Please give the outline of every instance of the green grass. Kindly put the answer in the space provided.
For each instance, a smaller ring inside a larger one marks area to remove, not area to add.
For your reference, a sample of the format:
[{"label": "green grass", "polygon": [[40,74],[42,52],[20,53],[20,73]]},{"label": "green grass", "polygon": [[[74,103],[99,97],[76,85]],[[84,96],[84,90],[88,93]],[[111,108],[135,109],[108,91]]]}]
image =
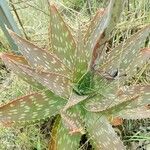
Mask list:
[{"label": "green grass", "polygon": [[[38,0],[26,1],[23,3],[17,3],[18,0],[14,0],[14,5],[19,15],[21,21],[23,25],[23,29],[20,25],[16,17],[15,18],[21,31],[26,33],[27,38],[43,48],[49,48],[48,29],[49,24],[49,20],[47,0]],[[50,137],[49,133],[44,131],[51,126],[45,126],[49,123],[44,123],[44,128],[42,128],[44,122],[33,125],[26,125],[22,126],[16,125],[12,128],[8,128],[0,127],[0,149],[3,150],[13,149],[30,150],[41,150],[48,149],[48,141]],[[141,0],[139,1],[135,0],[131,0],[129,5],[127,4],[123,14],[120,22],[116,28],[117,30],[113,34],[115,38],[113,37],[111,42],[108,46],[112,47],[116,45],[121,41],[129,37],[134,32],[147,24],[150,24],[150,17],[149,13],[150,1],[148,0]],[[91,18],[97,9],[101,7],[106,6],[107,1],[97,0],[99,1],[93,0],[90,6],[82,0],[64,0],[64,3],[57,2],[59,6],[61,11],[65,16],[66,21],[70,24],[74,24],[73,28],[76,28],[78,23],[78,18],[84,25]],[[17,77],[12,73],[7,73],[5,69],[0,69],[0,103],[6,102],[10,99],[13,99],[24,94],[26,94],[34,90],[34,89]],[[135,146],[139,147],[141,145],[146,141],[146,143],[150,141],[150,136],[147,132],[150,130],[148,126],[149,120],[142,120],[140,121],[124,121],[124,124],[119,128],[119,132],[120,132],[123,139],[128,146],[128,149],[131,149]],[[143,72],[139,72],[135,78],[129,82],[133,83],[138,82],[150,83],[150,74],[149,76],[150,69],[149,65],[144,68]],[[9,50],[8,43],[0,30],[0,52],[3,51]],[[142,46],[150,46],[150,42],[149,41]]]}]

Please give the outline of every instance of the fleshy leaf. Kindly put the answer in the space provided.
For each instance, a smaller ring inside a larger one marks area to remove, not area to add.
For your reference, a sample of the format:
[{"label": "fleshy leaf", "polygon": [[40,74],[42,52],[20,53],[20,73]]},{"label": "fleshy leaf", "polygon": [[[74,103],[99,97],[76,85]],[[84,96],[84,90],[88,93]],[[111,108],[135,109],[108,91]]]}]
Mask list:
[{"label": "fleshy leaf", "polygon": [[92,51],[92,58],[90,66],[90,68],[96,67],[94,66],[97,65],[100,63],[100,55],[101,57],[101,58],[105,56],[102,55],[103,50],[105,45],[104,45],[105,43],[108,39],[110,35],[110,34],[115,27],[115,26],[119,20],[120,16],[121,13],[123,8],[124,2],[123,0],[110,0],[109,6],[108,6],[99,22],[98,21],[97,25],[92,34],[89,38],[89,39],[86,45],[86,49]]},{"label": "fleshy leaf", "polygon": [[[109,91],[109,87],[103,94],[98,94],[95,96],[91,98],[85,102],[85,108],[90,111],[95,112],[99,112],[107,110],[110,110],[118,107],[121,108],[122,108],[121,105],[123,106],[123,109],[128,109],[137,107],[141,106],[145,106],[150,103],[149,96],[150,98],[150,86],[148,85],[136,85],[134,86],[127,86],[121,87],[118,91],[119,92],[111,93],[111,88]],[[115,90],[117,91],[117,89]]]},{"label": "fleshy leaf", "polygon": [[33,68],[41,67],[41,69],[46,71],[50,71],[70,76],[71,72],[61,61],[58,57],[53,54],[52,54],[47,51],[42,49],[37,46],[36,46],[32,43],[22,38],[18,35],[10,30],[8,30],[11,36],[17,45],[18,45],[19,49],[22,54]]},{"label": "fleshy leaf", "polygon": [[79,106],[75,106],[73,107],[68,110],[63,110],[61,111],[61,115],[62,121],[64,125],[68,130],[70,134],[76,134],[78,133],[83,134],[85,133],[84,129],[83,116],[81,111],[81,107]]},{"label": "fleshy leaf", "polygon": [[94,81],[95,79],[95,87],[96,91],[95,89],[96,94],[91,97],[87,98],[87,99],[84,103],[84,107],[88,110],[90,111],[97,112],[103,111],[114,106],[119,103],[123,102],[124,101],[126,100],[123,100],[120,102],[117,100],[116,99],[116,91],[118,87],[117,86],[115,82],[114,83],[112,82],[110,83],[105,80],[107,79],[102,79],[104,78],[99,75],[96,75],[98,76],[95,76]]},{"label": "fleshy leaf", "polygon": [[65,103],[65,100],[61,98],[56,96],[51,92],[48,89],[48,91],[36,93],[34,93],[18,98],[15,100],[13,100],[6,104],[1,105],[0,108],[0,122],[8,123],[11,122],[18,122],[27,121],[25,122],[32,121],[37,121],[49,117],[58,113],[58,112]]},{"label": "fleshy leaf", "polygon": [[136,119],[134,120],[139,119],[143,119],[150,118],[150,109],[147,109],[147,108],[143,106],[144,107],[138,107],[133,109],[129,109],[120,111],[117,115],[118,116],[124,119]]},{"label": "fleshy leaf", "polygon": [[51,44],[53,52],[54,53],[61,59],[66,66],[72,70],[73,70],[74,66],[74,56],[76,48],[76,45],[72,35],[62,17],[58,11],[54,4],[50,4],[50,24],[51,36],[50,34]]},{"label": "fleshy leaf", "polygon": [[89,96],[80,96],[74,93],[73,92],[67,103],[63,109],[64,111],[72,107],[85,100],[87,100],[85,99]]},{"label": "fleshy leaf", "polygon": [[79,146],[81,135],[78,134],[74,135],[69,134],[68,130],[64,127],[60,119],[61,118],[57,118],[57,119],[54,124],[52,131],[52,137],[50,142],[50,146],[49,150],[76,150],[80,147]]},{"label": "fleshy leaf", "polygon": [[33,69],[29,67],[22,65],[18,65],[20,69],[21,69],[30,76],[32,76],[36,81],[40,83],[44,86],[46,86],[46,87],[57,95],[58,95],[62,97],[68,98],[70,96],[71,86],[70,80],[66,77],[56,73],[50,72],[37,71],[36,69]]},{"label": "fleshy leaf", "polygon": [[75,65],[74,78],[74,82],[77,82],[82,76],[86,71],[88,67],[88,63],[89,59],[87,58],[89,58],[87,53],[85,53],[83,38],[81,27],[81,25],[82,24],[78,23],[77,38],[76,42],[77,44],[76,43],[77,47],[76,45],[75,58],[76,58],[75,61]]},{"label": "fleshy leaf", "polygon": [[24,57],[11,54],[3,53],[2,53],[0,57],[1,57],[7,67],[10,69],[22,79],[33,86],[34,86],[40,89],[43,89],[43,86],[36,81],[35,81],[33,77],[29,76],[28,74],[18,67],[17,63],[18,65],[18,63],[21,64],[28,66],[29,66],[28,62],[26,61]]},{"label": "fleshy leaf", "polygon": [[107,119],[103,116],[93,113],[88,113],[86,116],[87,132],[88,130],[89,136],[89,137],[92,141],[94,145],[96,150],[112,150],[110,149],[119,150],[125,150],[125,148],[122,142],[119,138],[110,124]]},{"label": "fleshy leaf", "polygon": [[133,76],[133,74],[134,76],[137,70],[137,66],[139,68],[143,67],[141,66],[146,63],[150,58],[150,48],[142,48],[144,49],[140,49],[140,51],[137,57],[135,55],[135,59],[133,59],[131,63],[130,63],[126,69],[126,73],[128,76],[127,77],[129,78]]},{"label": "fleshy leaf", "polygon": [[93,101],[94,101],[93,103],[91,98],[90,101],[87,103],[85,103],[85,107],[88,111],[95,112],[104,112],[105,114],[105,111],[108,112],[118,111],[129,105],[131,102],[136,100],[137,98],[138,100],[138,95],[132,96],[133,97],[129,96],[122,97],[122,99],[117,97],[115,98],[113,94],[112,96],[110,95],[112,99],[109,99],[109,97],[107,98],[100,96],[102,95],[98,95],[94,98],[93,96]]},{"label": "fleshy leaf", "polygon": [[[130,76],[134,74],[135,74],[136,68],[140,63],[140,65],[143,64],[147,59],[149,58],[144,56],[150,53],[149,52],[144,50],[141,51],[140,47],[145,40],[148,35],[149,35],[150,31],[150,26],[147,26],[133,35],[124,42],[126,43],[122,43],[111,51],[110,52],[107,57],[103,64],[100,66],[100,70],[102,70],[105,72],[109,72],[110,70],[114,70],[119,68],[119,74],[127,74],[125,75]],[[131,70],[130,68],[131,66]],[[146,60],[145,59],[146,57]]]},{"label": "fleshy leaf", "polygon": [[93,39],[89,36],[93,36],[93,34],[92,34],[95,29],[96,29],[98,22],[100,22],[104,13],[104,9],[99,9],[101,10],[98,10],[93,18],[90,22],[89,26],[84,37],[84,43],[87,43],[89,39]]},{"label": "fleshy leaf", "polygon": [[118,91],[119,96],[120,100],[124,97],[132,97],[136,95],[138,95],[138,98],[134,101],[133,101],[128,105],[125,107],[124,106],[124,110],[125,108],[129,109],[138,107],[142,106],[146,106],[146,105],[150,104],[150,85],[135,85],[131,86],[125,86],[120,89],[120,91]]}]

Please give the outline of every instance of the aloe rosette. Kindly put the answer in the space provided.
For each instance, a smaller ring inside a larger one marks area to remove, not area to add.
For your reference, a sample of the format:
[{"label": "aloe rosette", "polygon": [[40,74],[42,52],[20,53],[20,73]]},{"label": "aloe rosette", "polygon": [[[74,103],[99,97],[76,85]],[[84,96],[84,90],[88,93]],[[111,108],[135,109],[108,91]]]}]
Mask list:
[{"label": "aloe rosette", "polygon": [[50,51],[42,49],[30,42],[24,39],[15,33],[9,30],[10,35],[18,46],[22,56],[9,53],[2,53],[1,58],[7,67],[24,80],[33,86],[39,89],[38,91],[18,98],[0,106],[0,122],[6,124],[20,122],[33,122],[53,116],[57,116],[53,125],[51,133],[52,137],[50,141],[50,150],[74,150],[79,149],[81,137],[83,134],[87,134],[89,140],[92,144],[93,148],[105,150],[115,149],[122,150],[126,148],[115,132],[110,122],[110,118],[136,119],[149,118],[150,116],[150,110],[147,106],[150,102],[150,85],[141,85],[139,84],[127,85],[126,81],[135,75],[137,71],[137,67],[140,68],[146,63],[148,63],[150,56],[150,49],[148,48],[141,49],[142,44],[148,36],[150,32],[150,25],[143,28],[130,37],[124,42],[115,47],[108,52],[105,47],[115,26],[118,22],[124,4],[124,0],[111,0],[108,6],[103,12],[99,10],[89,24],[89,27],[84,35],[80,26],[74,37],[54,3],[50,5],[50,43],[51,49]]}]

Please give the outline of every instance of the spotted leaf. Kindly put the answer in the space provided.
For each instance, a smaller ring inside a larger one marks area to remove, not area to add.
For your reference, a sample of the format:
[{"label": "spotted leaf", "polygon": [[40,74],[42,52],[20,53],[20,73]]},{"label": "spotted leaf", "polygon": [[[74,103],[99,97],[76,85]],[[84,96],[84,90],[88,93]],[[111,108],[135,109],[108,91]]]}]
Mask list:
[{"label": "spotted leaf", "polygon": [[58,11],[54,4],[50,4],[50,34],[51,44],[53,52],[54,53],[62,60],[64,64],[72,70],[73,70],[74,66],[74,56],[76,48],[76,45],[72,35],[67,26],[62,17]]},{"label": "spotted leaf", "polygon": [[75,65],[74,78],[74,82],[77,82],[83,75],[86,71],[88,67],[88,63],[89,59],[88,60],[88,55],[85,51],[84,46],[83,37],[81,28],[81,24],[79,23],[78,23],[77,38],[76,44],[77,46],[76,45],[75,58],[76,58],[75,61]]},{"label": "spotted leaf", "polygon": [[101,20],[104,13],[104,9],[99,9],[101,10],[98,10],[92,20],[91,20],[87,30],[84,36],[84,43],[87,43],[89,39],[92,39],[92,37],[89,37],[93,35],[92,32],[93,34],[94,29],[96,29],[97,25]]},{"label": "spotted leaf", "polygon": [[39,89],[43,89],[43,86],[36,81],[35,81],[33,77],[29,76],[28,74],[18,67],[18,64],[22,64],[28,66],[29,66],[29,65],[25,58],[21,56],[14,55],[12,54],[2,53],[0,57],[1,57],[6,66],[10,69],[22,79],[33,86],[37,87]]},{"label": "spotted leaf", "polygon": [[143,119],[150,118],[150,109],[147,109],[147,108],[143,106],[144,107],[139,107],[131,109],[123,110],[121,111],[116,115],[124,119],[135,119],[135,120],[139,119]]},{"label": "spotted leaf", "polygon": [[[106,59],[102,65],[100,66],[100,70],[104,70],[104,72],[109,72],[110,70],[114,70],[117,68],[119,68],[119,73],[121,74],[125,74],[130,76],[134,74],[136,70],[137,65],[138,65],[142,63],[142,65],[145,61],[145,59],[143,59],[144,58],[148,59],[147,54],[147,52],[149,56],[149,51],[142,50],[141,52],[140,48],[142,44],[145,40],[148,35],[149,35],[150,31],[150,26],[147,26],[138,32],[133,35],[123,43],[118,46],[111,51],[108,55]],[[142,60],[141,59],[142,57]]]},{"label": "spotted leaf", "polygon": [[148,85],[136,85],[134,86],[126,86],[122,87],[117,91],[118,90],[114,91],[108,88],[108,90],[102,94],[101,93],[91,98],[85,102],[85,108],[90,111],[95,112],[107,111],[112,110],[117,110],[117,106],[118,107],[118,111],[122,109],[120,108],[126,109],[133,108],[141,106],[145,106],[150,103],[150,98],[149,100],[150,94],[150,86]]},{"label": "spotted leaf", "polygon": [[79,144],[81,136],[81,135],[78,134],[74,135],[69,134],[68,130],[64,127],[60,119],[61,118],[57,118],[57,119],[54,124],[52,131],[52,137],[50,141],[50,150],[75,150],[79,148]]},{"label": "spotted leaf", "polygon": [[0,122],[8,123],[11,122],[18,122],[27,121],[25,122],[31,121],[35,121],[43,119],[51,116],[57,114],[61,107],[65,104],[65,100],[59,97],[58,97],[51,92],[49,91],[42,92],[30,94],[16,99],[9,102],[9,103],[1,105],[0,108]]},{"label": "spotted leaf", "polygon": [[134,108],[142,106],[146,106],[146,105],[150,104],[150,85],[135,85],[133,86],[125,86],[121,88],[120,89],[118,92],[119,97],[120,101],[123,97],[132,97],[136,95],[138,95],[137,99],[136,100],[131,102],[130,104],[123,108],[126,109],[126,108],[129,109]]},{"label": "spotted leaf", "polygon": [[[110,97],[112,98],[107,97],[109,98],[104,97],[101,95],[97,95],[97,96],[92,98],[89,102],[85,103],[85,106],[86,110],[93,112],[101,112],[105,113],[110,112],[112,113],[113,112],[119,111],[125,107],[126,107],[131,103],[133,102],[131,101],[136,101],[136,98],[137,100],[139,96],[138,95],[130,96],[125,95],[125,96],[121,98],[115,97],[116,96],[112,94],[112,96],[110,93]],[[93,102],[92,100],[93,98]]]},{"label": "spotted leaf", "polygon": [[119,21],[120,15],[122,11],[124,2],[123,0],[110,0],[109,6],[108,6],[99,22],[98,22],[96,27],[92,33],[92,35],[90,36],[86,45],[86,49],[92,52],[92,58],[90,66],[90,68],[95,67],[95,65],[98,65],[100,60],[99,61],[101,55],[103,51],[104,45],[105,43],[108,39],[117,22]]},{"label": "spotted leaf", "polygon": [[126,73],[128,78],[131,78],[134,74],[135,76],[136,70],[137,72],[137,67],[140,68],[147,62],[148,62],[148,61],[150,58],[150,48],[142,48],[144,49],[140,49],[139,53],[136,58],[132,60],[132,61],[128,66],[126,69]]},{"label": "spotted leaf", "polygon": [[82,102],[87,99],[88,96],[80,96],[74,93],[73,92],[67,103],[63,109],[65,111],[70,108],[76,105],[81,102]]},{"label": "spotted leaf", "polygon": [[32,43],[22,38],[18,35],[10,30],[8,30],[11,36],[17,45],[18,45],[19,49],[22,54],[33,68],[41,67],[43,70],[47,71],[51,71],[62,74],[69,76],[70,76],[71,72],[61,61],[58,57],[53,54],[52,54],[47,51],[42,49],[37,46],[36,46]]},{"label": "spotted leaf", "polygon": [[70,134],[84,134],[85,132],[84,128],[83,117],[82,112],[80,106],[75,106],[77,107],[73,107],[68,110],[63,110],[61,111],[61,115],[62,121],[64,125],[68,130]]},{"label": "spotted leaf", "polygon": [[108,121],[104,116],[95,114],[88,113],[86,116],[87,132],[88,130],[89,136],[89,137],[93,143],[96,150],[100,150],[100,149],[104,150],[108,150],[112,149],[117,150],[125,150],[125,148],[122,142],[117,135],[112,127]]},{"label": "spotted leaf", "polygon": [[68,98],[70,96],[71,86],[70,80],[66,77],[56,73],[50,72],[37,71],[36,69],[33,69],[29,67],[22,65],[18,65],[21,70],[22,70],[30,76],[34,78],[36,81],[40,83],[44,86],[46,86],[46,87],[57,95],[61,96],[62,97]]}]

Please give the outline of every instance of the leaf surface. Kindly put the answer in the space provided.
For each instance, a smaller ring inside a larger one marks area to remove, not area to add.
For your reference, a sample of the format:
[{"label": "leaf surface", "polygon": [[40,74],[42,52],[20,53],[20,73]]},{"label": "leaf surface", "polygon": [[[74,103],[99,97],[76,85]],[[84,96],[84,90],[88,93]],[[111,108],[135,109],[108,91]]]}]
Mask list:
[{"label": "leaf surface", "polygon": [[61,111],[61,115],[62,121],[64,125],[68,130],[70,134],[76,134],[78,133],[83,134],[85,133],[83,119],[83,115],[81,109],[81,107],[79,106],[75,106],[67,110],[63,110]]},{"label": "leaf surface", "polygon": [[91,20],[87,30],[84,36],[84,43],[87,43],[89,39],[93,38],[90,36],[93,36],[93,33],[97,26],[97,25],[100,21],[101,20],[104,13],[104,9],[99,9],[101,10],[98,10],[92,20]]},{"label": "leaf surface", "polygon": [[118,116],[124,119],[135,119],[135,120],[139,119],[143,119],[150,118],[150,109],[147,109],[147,108],[143,106],[144,107],[138,107],[133,109],[129,109],[120,111],[117,115]]},{"label": "leaf surface", "polygon": [[104,55],[103,50],[105,45],[104,45],[106,41],[107,41],[109,37],[111,32],[112,32],[115,27],[115,26],[119,20],[120,16],[121,13],[123,8],[124,2],[123,0],[110,0],[110,2],[107,8],[103,14],[102,18],[100,18],[100,19],[92,33],[89,37],[88,41],[86,45],[86,49],[91,53],[92,51],[92,58],[90,66],[90,68],[96,67],[94,66],[97,65],[100,63],[100,59],[103,59]]},{"label": "leaf surface", "polygon": [[77,47],[76,45],[75,58],[76,58],[75,61],[75,65],[74,78],[74,82],[77,82],[83,75],[86,71],[88,67],[88,63],[89,59],[88,55],[85,51],[84,45],[82,32],[81,25],[78,20],[78,24],[77,37],[76,43]]},{"label": "leaf surface", "polygon": [[142,44],[145,40],[148,35],[149,35],[150,31],[150,26],[147,26],[136,33],[129,38],[123,43],[122,43],[115,48],[110,52],[102,65],[100,65],[100,70],[102,70],[105,72],[109,72],[112,70],[119,69],[119,74],[121,75],[125,74],[128,77],[124,78],[126,79],[132,76],[136,73],[138,65],[140,66],[146,62],[150,57],[150,53],[149,49],[143,50],[145,49],[141,50],[140,48]]},{"label": "leaf surface", "polygon": [[124,97],[132,97],[136,95],[138,95],[137,99],[134,101],[133,101],[123,109],[127,109],[125,108],[129,109],[136,108],[136,107],[145,106],[149,104],[150,104],[150,85],[134,85],[132,86],[125,86],[120,89],[120,91],[118,91],[119,97],[121,100]]},{"label": "leaf surface", "polygon": [[33,68],[35,68],[42,67],[40,68],[46,71],[51,71],[62,74],[70,76],[71,72],[61,61],[58,57],[53,54],[50,53],[46,50],[44,50],[36,46],[32,43],[22,38],[18,35],[10,30],[9,31],[9,32],[11,36],[15,42],[18,46],[20,51],[22,54]]},{"label": "leaf surface", "polygon": [[22,122],[27,121],[25,122],[39,121],[39,120],[47,118],[58,113],[58,112],[65,103],[65,100],[61,98],[56,96],[51,92],[48,90],[46,91],[41,92],[37,93],[34,93],[18,98],[0,106],[0,122],[4,123],[15,122]]},{"label": "leaf surface", "polygon": [[86,116],[86,118],[87,130],[89,134],[89,138],[91,139],[94,144],[96,150],[108,150],[112,149],[121,150],[125,150],[125,148],[122,142],[119,138],[110,124],[107,119],[103,116],[98,115],[94,113],[88,113]]},{"label": "leaf surface", "polygon": [[17,64],[22,64],[26,66],[30,66],[29,65],[25,58],[24,57],[11,54],[6,53],[2,53],[0,57],[1,57],[6,66],[10,69],[22,79],[31,85],[37,87],[39,89],[43,89],[43,86],[40,84],[35,80],[34,79],[34,78],[30,76],[25,72],[21,69],[19,68]]},{"label": "leaf surface", "polygon": [[59,57],[66,66],[72,70],[74,69],[74,62],[75,56],[74,58],[76,47],[76,45],[72,35],[68,28],[66,22],[65,24],[64,20],[58,11],[54,4],[50,4],[50,34],[51,44],[53,52],[54,53]]},{"label": "leaf surface", "polygon": [[64,127],[59,117],[55,122],[52,130],[52,137],[50,143],[50,150],[76,150],[78,149],[81,136],[82,135],[76,134],[78,135],[73,135],[69,134],[68,130]]},{"label": "leaf surface", "polygon": [[20,70],[21,69],[29,75],[33,77],[33,78],[44,86],[46,86],[46,87],[57,95],[58,95],[62,97],[68,98],[70,95],[71,89],[71,85],[70,80],[66,77],[56,73],[50,72],[37,71],[36,69],[33,69],[29,67],[23,65],[19,65]]}]

